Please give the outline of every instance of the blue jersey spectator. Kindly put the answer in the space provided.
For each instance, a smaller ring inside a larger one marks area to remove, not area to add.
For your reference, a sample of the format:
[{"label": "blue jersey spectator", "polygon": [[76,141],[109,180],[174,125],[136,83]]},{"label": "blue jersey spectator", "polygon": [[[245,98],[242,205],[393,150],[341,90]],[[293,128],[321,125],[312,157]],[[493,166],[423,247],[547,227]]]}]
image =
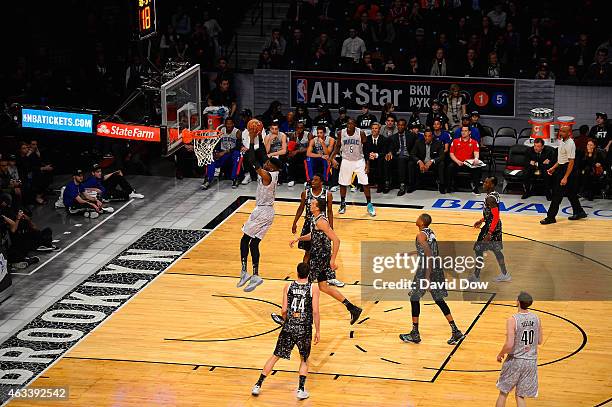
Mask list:
[{"label": "blue jersey spectator", "polygon": [[[471,117],[471,116],[467,114],[462,116],[462,126],[467,126],[469,127],[471,132],[470,134],[472,139],[476,140],[479,144],[481,137],[480,132],[478,128],[474,126],[472,126]],[[461,127],[458,128],[453,131],[453,139],[456,139],[461,137]]]}]

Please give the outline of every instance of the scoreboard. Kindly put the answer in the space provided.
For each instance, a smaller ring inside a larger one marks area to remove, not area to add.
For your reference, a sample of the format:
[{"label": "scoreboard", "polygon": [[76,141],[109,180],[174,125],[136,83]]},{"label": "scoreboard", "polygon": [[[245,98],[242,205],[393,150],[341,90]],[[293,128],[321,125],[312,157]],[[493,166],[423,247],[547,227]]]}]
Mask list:
[{"label": "scoreboard", "polygon": [[148,38],[156,33],[156,19],[155,0],[135,0],[138,16],[138,35],[141,40]]}]

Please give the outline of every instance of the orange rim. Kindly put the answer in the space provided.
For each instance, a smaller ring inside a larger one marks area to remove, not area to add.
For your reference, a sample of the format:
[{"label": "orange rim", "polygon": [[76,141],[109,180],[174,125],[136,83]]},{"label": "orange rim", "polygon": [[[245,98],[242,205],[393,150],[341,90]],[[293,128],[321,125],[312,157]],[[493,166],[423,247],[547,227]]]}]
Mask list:
[{"label": "orange rim", "polygon": [[191,131],[187,129],[183,129],[181,133],[183,143],[187,144],[192,142],[195,139],[214,139],[218,137],[220,131],[212,129],[200,130]]}]

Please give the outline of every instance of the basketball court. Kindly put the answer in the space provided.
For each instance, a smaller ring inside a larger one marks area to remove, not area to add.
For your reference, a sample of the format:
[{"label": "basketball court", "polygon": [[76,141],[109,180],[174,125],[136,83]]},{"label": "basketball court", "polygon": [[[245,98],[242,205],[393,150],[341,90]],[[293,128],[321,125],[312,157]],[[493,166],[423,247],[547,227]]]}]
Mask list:
[{"label": "basketball court", "polygon": [[[311,398],[300,402],[295,400],[298,361],[295,349],[291,361],[280,360],[257,398],[249,393],[262,367],[274,348],[279,328],[270,318],[270,313],[280,311],[283,285],[294,277],[296,264],[301,261],[303,251],[289,248],[291,226],[298,203],[293,197],[277,200],[274,224],[261,245],[260,274],[266,282],[250,294],[236,287],[240,266],[238,245],[240,229],[255,205],[250,196],[241,196],[228,206],[211,208],[214,218],[204,229],[205,236],[36,379],[30,387],[69,386],[69,399],[61,405],[194,405],[386,405],[435,406],[461,405],[492,406],[497,396],[495,385],[500,367],[495,358],[505,337],[505,321],[515,310],[513,302],[504,300],[521,290],[538,291],[544,285],[559,294],[580,283],[593,299],[538,301],[536,294],[533,308],[543,322],[544,342],[539,351],[539,397],[529,405],[550,406],[598,406],[610,401],[612,380],[609,370],[612,355],[608,343],[612,303],[599,294],[612,287],[611,253],[594,248],[576,251],[571,241],[584,245],[585,235],[592,239],[610,239],[612,226],[608,220],[592,219],[570,224],[567,220],[542,228],[533,215],[503,213],[507,265],[513,276],[511,283],[493,283],[477,300],[449,301],[454,317],[466,336],[457,346],[446,345],[450,328],[428,295],[424,299],[420,325],[423,341],[418,345],[402,343],[397,336],[410,330],[410,306],[408,300],[361,302],[361,242],[402,241],[407,250],[414,250],[415,218],[424,211],[422,205],[399,204],[377,205],[377,217],[369,218],[364,206],[350,205],[345,215],[336,215],[334,228],[341,240],[338,277],[347,284],[340,292],[365,309],[359,321],[352,327],[344,307],[323,294],[321,298],[321,342],[312,349],[308,388]],[[473,241],[478,233],[471,226],[480,213],[446,209],[429,209],[439,241]],[[490,281],[499,271],[492,255],[483,272],[482,281]],[[520,265],[528,257],[544,264],[555,258],[555,269]],[[512,243],[529,242],[533,253],[515,254]],[[10,405],[29,405],[33,402],[13,400]]]}]

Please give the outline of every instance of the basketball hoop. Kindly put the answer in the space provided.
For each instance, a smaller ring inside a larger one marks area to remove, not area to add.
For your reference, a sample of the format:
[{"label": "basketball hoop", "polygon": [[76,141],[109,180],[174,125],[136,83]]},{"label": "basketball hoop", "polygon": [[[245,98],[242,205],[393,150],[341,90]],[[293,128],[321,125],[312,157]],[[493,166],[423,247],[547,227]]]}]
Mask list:
[{"label": "basketball hoop", "polygon": [[214,149],[220,140],[221,132],[218,130],[210,129],[190,131],[185,128],[181,133],[183,143],[188,144],[193,141],[194,152],[198,162],[198,166],[202,167],[210,164],[214,161],[213,154]]}]

